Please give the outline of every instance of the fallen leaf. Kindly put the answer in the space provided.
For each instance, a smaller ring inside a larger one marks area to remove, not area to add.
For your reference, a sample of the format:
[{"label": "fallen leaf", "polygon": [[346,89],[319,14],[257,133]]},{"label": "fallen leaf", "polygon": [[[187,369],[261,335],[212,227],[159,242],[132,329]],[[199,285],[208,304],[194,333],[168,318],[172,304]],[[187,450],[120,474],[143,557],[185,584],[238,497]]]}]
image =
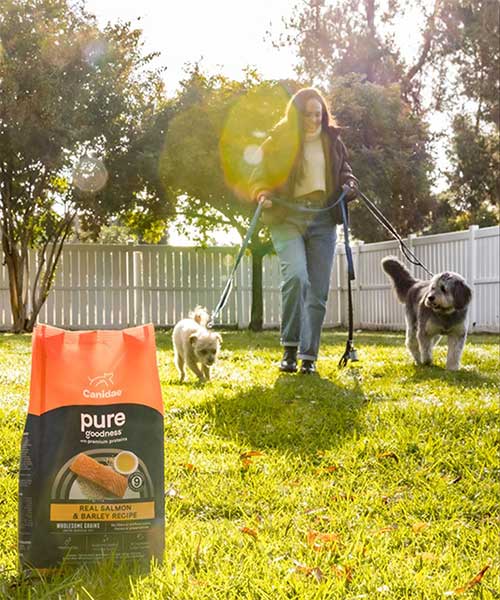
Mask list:
[{"label": "fallen leaf", "polygon": [[240,455],[240,459],[248,459],[248,458],[264,456],[264,453],[259,451],[252,450],[250,451],[245,452],[241,454]]},{"label": "fallen leaf", "polygon": [[243,470],[247,470],[250,466],[252,464],[252,460],[249,458],[242,460],[242,464],[241,469]]},{"label": "fallen leaf", "polygon": [[323,573],[319,567],[310,567],[303,565],[299,563],[296,563],[295,572],[304,574],[305,575],[314,577],[319,584],[323,579]]},{"label": "fallen leaf", "polygon": [[314,530],[310,530],[307,534],[306,539],[309,546],[316,551],[326,550],[337,544],[341,540],[337,534],[329,533],[322,533]]},{"label": "fallen leaf", "polygon": [[196,466],[191,463],[181,463],[181,467],[182,466],[187,470],[193,472],[197,470]]},{"label": "fallen leaf", "polygon": [[317,475],[318,474],[329,473],[337,472],[335,471],[339,470],[339,466],[335,465],[330,465],[322,467],[321,467],[316,470]]},{"label": "fallen leaf", "polygon": [[323,579],[323,574],[320,568],[318,567],[314,567],[311,573],[314,577],[319,584]]},{"label": "fallen leaf", "polygon": [[397,525],[390,525],[383,528],[382,528],[376,532],[375,531],[375,535],[378,535],[393,531],[396,529],[397,529]]},{"label": "fallen leaf", "polygon": [[239,529],[241,532],[250,536],[254,538],[255,539],[257,539],[258,535],[256,531],[250,528],[246,527],[243,527]]},{"label": "fallen leaf", "polygon": [[429,525],[427,523],[423,522],[418,522],[412,525],[412,529],[415,534],[417,534],[423,531],[428,528]]},{"label": "fallen leaf", "polygon": [[344,579],[348,582],[351,582],[353,578],[353,571],[352,567],[348,566],[338,565],[332,565],[331,569],[334,574],[340,579]]},{"label": "fallen leaf", "polygon": [[378,460],[379,459],[391,458],[396,461],[394,462],[399,462],[399,459],[396,453],[391,451],[392,452],[384,452],[377,455]]},{"label": "fallen leaf", "polygon": [[487,564],[476,576],[463,586],[451,591],[445,593],[449,596],[454,595],[460,595],[466,592],[480,583],[486,571],[490,568],[491,564]]}]

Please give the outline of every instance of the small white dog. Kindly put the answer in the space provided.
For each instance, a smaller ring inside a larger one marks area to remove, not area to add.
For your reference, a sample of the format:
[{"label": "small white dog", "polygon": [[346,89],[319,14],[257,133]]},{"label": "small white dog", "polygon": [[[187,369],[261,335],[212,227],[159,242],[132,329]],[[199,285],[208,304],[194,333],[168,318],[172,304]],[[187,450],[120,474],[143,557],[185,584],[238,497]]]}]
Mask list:
[{"label": "small white dog", "polygon": [[172,336],[174,349],[174,360],[182,383],[186,377],[186,365],[193,371],[201,382],[210,380],[210,368],[215,362],[222,343],[222,338],[220,334],[207,329],[209,316],[205,308],[198,306],[189,314],[189,318],[182,319],[175,325]]}]

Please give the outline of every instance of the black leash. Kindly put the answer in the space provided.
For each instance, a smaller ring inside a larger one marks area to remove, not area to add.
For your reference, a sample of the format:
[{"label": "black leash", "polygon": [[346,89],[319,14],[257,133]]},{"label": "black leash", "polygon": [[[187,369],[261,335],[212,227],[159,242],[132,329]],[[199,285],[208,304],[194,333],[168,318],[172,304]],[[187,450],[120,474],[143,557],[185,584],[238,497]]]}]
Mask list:
[{"label": "black leash", "polygon": [[[324,208],[312,208],[298,205],[277,197],[272,198],[273,202],[295,212],[307,214],[318,214],[325,213],[340,205],[342,216],[345,249],[348,271],[348,338],[345,350],[338,364],[339,367],[345,367],[350,360],[354,362],[358,361],[357,352],[353,344],[354,327],[352,293],[351,281],[355,280],[354,264],[349,239],[348,215],[346,195],[349,190],[345,189],[336,201],[331,204],[327,204]],[[227,303],[233,286],[234,275],[254,231],[263,208],[262,201],[257,206],[249,227],[219,301],[213,313],[207,326],[212,327],[216,318]],[[412,264],[422,268],[432,277],[432,272],[421,262],[406,244],[390,222],[383,214],[360,190],[356,190],[357,194],[364,202],[369,211],[380,224],[399,242],[401,251],[405,258]]]},{"label": "black leash", "polygon": [[339,367],[346,367],[350,359],[353,362],[358,361],[357,352],[353,344],[354,326],[353,311],[352,290],[351,281],[355,280],[354,266],[351,249],[349,241],[348,216],[347,205],[345,200],[341,195],[341,200],[340,204],[341,208],[344,234],[344,241],[348,270],[348,338],[345,350],[338,364]]},{"label": "black leash", "polygon": [[[296,212],[317,214],[326,212],[340,204],[343,224],[345,250],[348,268],[348,338],[345,350],[339,362],[339,367],[345,367],[350,359],[353,362],[358,361],[357,352],[353,344],[353,312],[352,289],[351,281],[355,280],[354,265],[349,240],[347,203],[345,201],[346,189],[336,202],[321,209],[302,207],[278,198],[274,198],[273,201],[287,208]],[[357,194],[364,202],[369,211],[374,217],[399,243],[402,254],[413,265],[419,266],[432,277],[433,273],[418,259],[414,253],[405,243],[394,227],[376,205],[367,198],[360,190],[356,190]]]},{"label": "black leash", "polygon": [[363,200],[366,206],[371,213],[380,224],[399,242],[401,251],[405,258],[412,264],[416,266],[420,266],[428,274],[432,277],[433,273],[419,260],[410,248],[406,245],[401,237],[390,222],[376,206],[376,205],[367,198],[365,194],[358,190],[357,192],[359,197]]},{"label": "black leash", "polygon": [[321,209],[313,208],[309,208],[294,204],[278,198],[273,198],[273,202],[299,213],[314,214],[324,213],[332,210],[335,206],[340,205],[342,217],[344,236],[344,242],[348,274],[348,338],[345,350],[338,364],[339,367],[345,367],[350,360],[354,362],[358,361],[357,352],[353,344],[354,326],[353,311],[352,290],[351,281],[355,280],[354,264],[349,239],[348,214],[346,196],[348,190],[343,190],[337,201],[334,202]]}]

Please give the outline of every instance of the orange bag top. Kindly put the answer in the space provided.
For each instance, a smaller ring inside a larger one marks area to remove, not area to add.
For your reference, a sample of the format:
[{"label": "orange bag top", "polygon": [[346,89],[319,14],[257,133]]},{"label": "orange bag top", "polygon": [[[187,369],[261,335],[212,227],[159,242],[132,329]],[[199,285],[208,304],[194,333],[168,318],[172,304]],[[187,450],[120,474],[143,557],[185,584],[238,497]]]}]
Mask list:
[{"label": "orange bag top", "polygon": [[75,405],[136,404],[148,406],[163,414],[163,405],[156,361],[156,348],[153,324],[121,330],[69,331],[42,324],[34,328],[32,346],[32,365],[30,391],[29,414],[39,415],[62,406]]}]

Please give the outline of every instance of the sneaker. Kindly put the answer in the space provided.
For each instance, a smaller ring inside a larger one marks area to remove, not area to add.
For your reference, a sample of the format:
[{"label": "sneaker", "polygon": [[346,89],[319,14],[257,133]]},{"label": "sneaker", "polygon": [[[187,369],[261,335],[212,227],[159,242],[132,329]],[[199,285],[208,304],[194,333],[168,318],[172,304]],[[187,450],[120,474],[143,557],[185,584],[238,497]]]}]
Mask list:
[{"label": "sneaker", "polygon": [[315,361],[311,360],[304,359],[301,366],[300,373],[303,374],[313,374],[317,373],[315,363]]},{"label": "sneaker", "polygon": [[297,347],[284,346],[284,353],[279,367],[279,371],[292,373],[297,371]]}]

